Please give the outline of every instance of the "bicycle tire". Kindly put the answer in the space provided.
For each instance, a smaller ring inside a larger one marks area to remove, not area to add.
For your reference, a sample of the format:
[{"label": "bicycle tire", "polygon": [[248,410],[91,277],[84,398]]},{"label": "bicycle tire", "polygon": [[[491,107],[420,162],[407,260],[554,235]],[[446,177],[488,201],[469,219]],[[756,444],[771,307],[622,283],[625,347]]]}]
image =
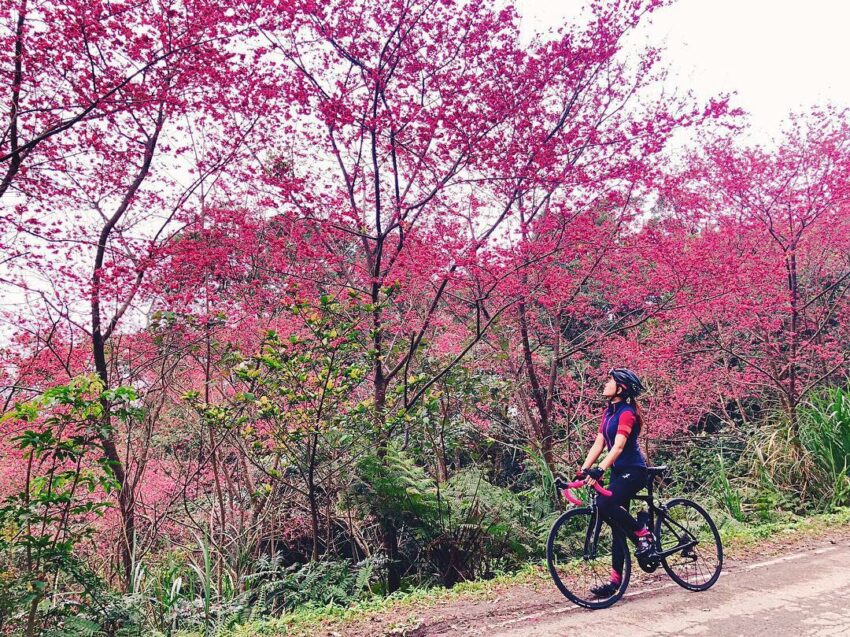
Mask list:
[{"label": "bicycle tire", "polygon": [[[582,587],[565,584],[562,573],[576,566],[580,567],[581,561],[587,562],[580,553],[577,557],[575,549],[565,550],[567,539],[576,547],[576,540],[583,545],[592,520],[592,509],[588,507],[570,509],[560,516],[551,527],[547,542],[547,563],[550,575],[560,592],[576,605],[590,609],[600,609],[609,607],[618,601],[627,589],[631,572],[631,557],[624,535],[602,520],[599,532],[602,536],[603,556],[595,560],[598,564],[588,565],[597,574],[592,583],[604,583],[610,576],[612,553],[615,543],[621,543],[624,557],[624,563],[621,583],[615,594],[608,598],[600,599],[590,599],[590,584]],[[605,579],[598,575],[598,569],[604,565]]]},{"label": "bicycle tire", "polygon": [[[711,587],[718,579],[722,570],[723,558],[722,542],[716,525],[710,516],[701,506],[686,498],[674,498],[666,503],[662,514],[657,517],[655,530],[659,549],[664,552],[677,545],[664,541],[672,536],[676,537],[676,543],[682,543],[683,529],[687,524],[686,515],[691,514],[695,523],[698,517],[706,527],[695,531],[700,537],[695,537],[693,528],[687,528],[687,533],[706,547],[703,551],[688,549],[661,559],[661,565],[674,582],[685,589],[693,591],[704,591]],[[675,556],[682,559],[674,561]],[[687,568],[689,562],[692,568]],[[705,562],[700,561],[704,556]]]}]

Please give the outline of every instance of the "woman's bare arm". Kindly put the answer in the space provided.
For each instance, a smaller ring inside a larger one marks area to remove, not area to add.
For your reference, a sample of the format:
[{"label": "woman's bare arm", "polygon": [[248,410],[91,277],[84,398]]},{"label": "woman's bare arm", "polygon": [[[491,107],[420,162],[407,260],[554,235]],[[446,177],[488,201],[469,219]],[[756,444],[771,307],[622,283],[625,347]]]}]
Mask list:
[{"label": "woman's bare arm", "polygon": [[583,471],[590,467],[598,458],[601,454],[604,448],[604,438],[602,434],[598,432],[595,442],[589,451],[585,460],[581,467],[582,471]]},{"label": "woman's bare arm", "polygon": [[615,438],[614,444],[607,455],[599,465],[599,468],[604,471],[611,467],[622,452],[628,439],[628,436],[621,434],[617,434]]}]

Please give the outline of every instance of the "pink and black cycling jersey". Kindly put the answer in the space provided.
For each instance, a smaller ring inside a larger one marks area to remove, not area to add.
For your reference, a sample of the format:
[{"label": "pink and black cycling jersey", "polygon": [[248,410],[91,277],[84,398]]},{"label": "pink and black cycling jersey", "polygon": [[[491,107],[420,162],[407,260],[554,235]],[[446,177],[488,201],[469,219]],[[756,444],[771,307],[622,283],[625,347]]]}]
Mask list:
[{"label": "pink and black cycling jersey", "polygon": [[620,470],[633,467],[646,467],[646,461],[639,447],[638,438],[640,431],[640,424],[634,407],[623,402],[618,403],[611,403],[604,411],[599,431],[603,436],[608,450],[612,449],[617,434],[627,435],[627,441],[622,452],[613,464],[613,468]]}]

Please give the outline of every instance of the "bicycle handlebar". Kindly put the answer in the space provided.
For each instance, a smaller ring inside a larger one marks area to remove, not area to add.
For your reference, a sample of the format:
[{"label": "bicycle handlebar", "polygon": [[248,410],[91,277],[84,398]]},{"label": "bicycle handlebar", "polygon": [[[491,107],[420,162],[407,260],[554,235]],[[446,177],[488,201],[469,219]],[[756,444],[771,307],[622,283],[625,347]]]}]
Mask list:
[{"label": "bicycle handlebar", "polygon": [[[562,489],[564,496],[568,501],[577,506],[582,506],[584,502],[575,497],[570,491],[571,490],[587,486],[583,480],[578,480],[567,483],[558,480],[556,486]],[[597,481],[592,485],[596,491],[602,495],[611,497],[612,493],[610,490],[603,488]]]}]

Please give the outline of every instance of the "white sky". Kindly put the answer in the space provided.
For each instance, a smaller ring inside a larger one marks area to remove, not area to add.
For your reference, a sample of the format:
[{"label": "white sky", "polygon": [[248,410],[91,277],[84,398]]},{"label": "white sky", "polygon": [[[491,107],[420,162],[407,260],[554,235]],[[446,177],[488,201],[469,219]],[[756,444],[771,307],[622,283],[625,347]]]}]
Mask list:
[{"label": "white sky", "polygon": [[[639,34],[655,44],[667,43],[665,59],[674,74],[673,80],[682,88],[691,88],[700,99],[723,93],[736,93],[732,102],[750,112],[753,137],[768,138],[778,131],[782,121],[789,111],[820,104],[850,105],[850,0],[679,0],[675,5],[658,10],[652,17],[652,23]],[[579,16],[587,0],[516,0],[522,18],[521,26],[524,38]]]}]

